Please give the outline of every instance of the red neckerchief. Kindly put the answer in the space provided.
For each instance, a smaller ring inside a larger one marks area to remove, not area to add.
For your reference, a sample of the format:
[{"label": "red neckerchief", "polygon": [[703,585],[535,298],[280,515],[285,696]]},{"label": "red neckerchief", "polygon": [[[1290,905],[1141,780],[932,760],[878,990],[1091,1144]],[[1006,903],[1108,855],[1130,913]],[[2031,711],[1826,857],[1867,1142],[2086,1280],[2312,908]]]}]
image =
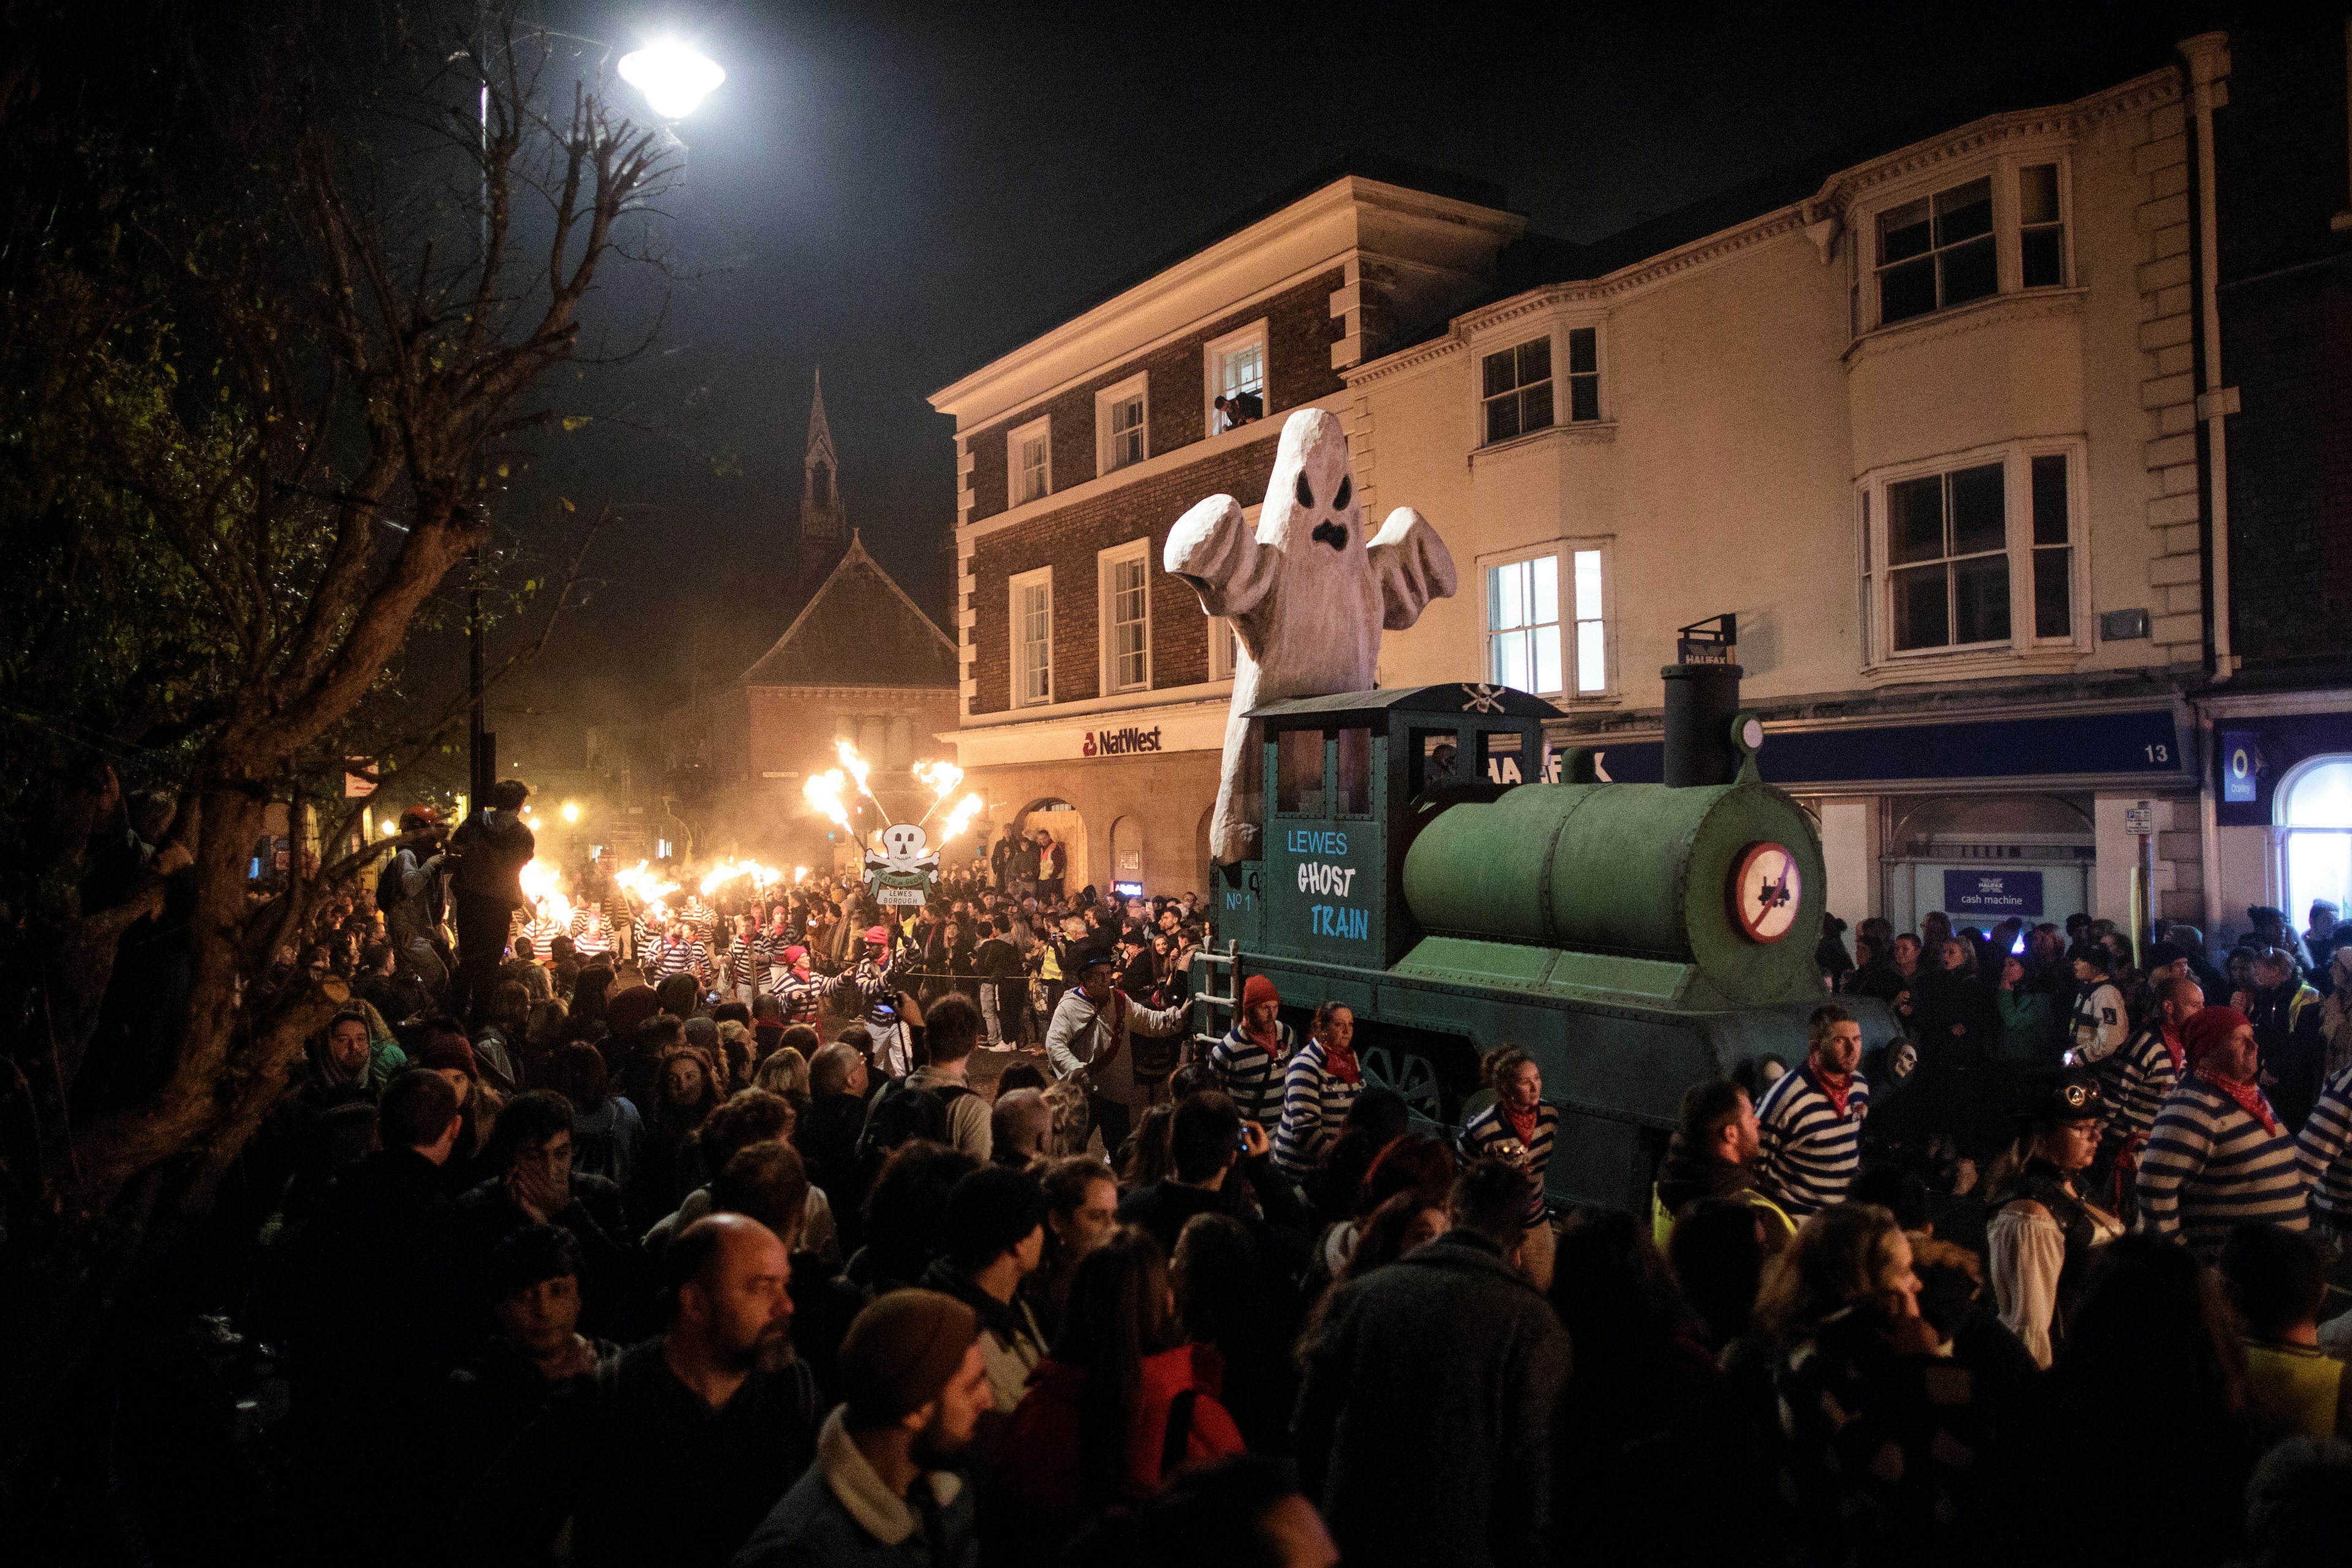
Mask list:
[{"label": "red neckerchief", "polygon": [[1808,1062],[1799,1068],[1831,1103],[1839,1119],[1844,1120],[1848,1113],[1848,1102],[1853,1080],[1853,1074],[1832,1075],[1820,1071]]},{"label": "red neckerchief", "polygon": [[1501,1107],[1502,1113],[1522,1148],[1531,1150],[1535,1138],[1538,1117],[1538,1110],[1530,1110],[1523,1114],[1507,1107]]},{"label": "red neckerchief", "polygon": [[2194,1068],[2194,1075],[2214,1089],[2234,1100],[2242,1110],[2259,1121],[2273,1134],[2280,1132],[2282,1127],[2257,1084],[2220,1079]]},{"label": "red neckerchief", "polygon": [[1278,1056],[1281,1025],[1278,1020],[1270,1023],[1262,1030],[1249,1024],[1244,1017],[1244,1034],[1271,1057]]},{"label": "red neckerchief", "polygon": [[2183,1071],[2185,1060],[2185,1048],[2176,1030],[2169,1023],[2159,1025],[2159,1038],[2169,1055],[2176,1081]]},{"label": "red neckerchief", "polygon": [[1328,1040],[1323,1042],[1326,1069],[1350,1086],[1360,1084],[1360,1068],[1351,1044],[1346,1047],[1336,1047]]},{"label": "red neckerchief", "polygon": [[1097,1005],[1097,1018],[1106,1022],[1105,1040],[1087,1065],[1091,1069],[1098,1069],[1108,1066],[1116,1057],[1123,1045],[1126,994],[1114,988],[1106,1001]]}]

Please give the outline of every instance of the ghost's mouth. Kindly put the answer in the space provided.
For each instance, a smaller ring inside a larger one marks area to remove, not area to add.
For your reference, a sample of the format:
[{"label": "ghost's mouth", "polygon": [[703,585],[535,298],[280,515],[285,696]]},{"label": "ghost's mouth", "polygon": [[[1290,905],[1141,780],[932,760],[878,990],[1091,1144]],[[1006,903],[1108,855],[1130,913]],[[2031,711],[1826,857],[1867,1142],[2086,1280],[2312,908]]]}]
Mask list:
[{"label": "ghost's mouth", "polygon": [[1317,525],[1311,531],[1310,539],[1328,544],[1334,551],[1344,551],[1348,542],[1348,531],[1344,525],[1326,521]]}]

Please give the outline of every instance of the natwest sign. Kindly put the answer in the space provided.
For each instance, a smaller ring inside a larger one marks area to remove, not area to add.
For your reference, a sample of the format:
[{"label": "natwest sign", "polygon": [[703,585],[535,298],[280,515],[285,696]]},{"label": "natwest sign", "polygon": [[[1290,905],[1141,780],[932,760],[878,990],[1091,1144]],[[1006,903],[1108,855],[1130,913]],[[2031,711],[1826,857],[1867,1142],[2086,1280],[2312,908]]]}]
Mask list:
[{"label": "natwest sign", "polygon": [[1081,755],[1087,757],[1120,755],[1158,752],[1162,749],[1160,726],[1155,725],[1148,729],[1134,726],[1088,731],[1083,734]]}]

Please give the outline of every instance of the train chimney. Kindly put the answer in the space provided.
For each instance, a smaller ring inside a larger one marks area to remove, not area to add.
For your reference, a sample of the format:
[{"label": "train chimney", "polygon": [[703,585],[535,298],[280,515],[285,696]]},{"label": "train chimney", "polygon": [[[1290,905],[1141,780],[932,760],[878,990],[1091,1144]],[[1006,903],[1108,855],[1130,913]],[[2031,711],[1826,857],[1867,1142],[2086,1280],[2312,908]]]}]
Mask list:
[{"label": "train chimney", "polygon": [[1677,663],[1664,668],[1664,730],[1663,783],[1673,787],[1721,785],[1736,782],[1743,756],[1732,734],[1733,721],[1740,710],[1741,668],[1737,662],[1737,618],[1727,614],[1679,629]]}]

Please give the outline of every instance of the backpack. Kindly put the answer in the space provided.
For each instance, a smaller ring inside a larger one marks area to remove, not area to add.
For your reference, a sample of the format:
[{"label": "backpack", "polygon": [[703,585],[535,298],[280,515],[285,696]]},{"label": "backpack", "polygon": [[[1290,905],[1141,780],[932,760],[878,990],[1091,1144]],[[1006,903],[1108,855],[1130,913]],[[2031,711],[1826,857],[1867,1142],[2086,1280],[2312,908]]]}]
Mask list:
[{"label": "backpack", "polygon": [[903,1078],[889,1081],[870,1108],[859,1142],[859,1160],[885,1155],[910,1140],[920,1139],[943,1144],[951,1143],[948,1110],[955,1100],[975,1093],[961,1084],[913,1089]]},{"label": "backpack", "polygon": [[396,850],[389,861],[379,870],[374,891],[374,901],[377,912],[389,916],[401,901],[399,872],[399,851]]}]

